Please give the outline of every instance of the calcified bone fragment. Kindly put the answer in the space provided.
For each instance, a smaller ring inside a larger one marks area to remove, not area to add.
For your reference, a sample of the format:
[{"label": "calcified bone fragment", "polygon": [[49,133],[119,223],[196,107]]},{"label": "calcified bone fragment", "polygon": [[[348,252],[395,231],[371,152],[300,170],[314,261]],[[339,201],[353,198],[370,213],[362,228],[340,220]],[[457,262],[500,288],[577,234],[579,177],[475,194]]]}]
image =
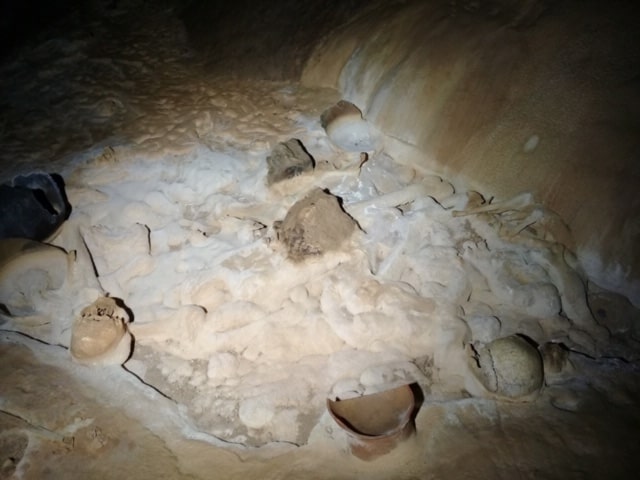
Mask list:
[{"label": "calcified bone fragment", "polygon": [[541,250],[531,250],[528,255],[546,270],[554,284],[558,289],[564,314],[577,326],[585,329],[590,333],[596,333],[605,334],[602,328],[598,326],[588,306],[586,288],[582,278],[579,273],[568,265],[565,255],[567,251],[563,245],[555,244],[552,248]]},{"label": "calcified bone fragment", "polygon": [[488,250],[486,244],[482,243],[475,245],[469,241],[462,255],[465,260],[483,274],[491,290],[501,302],[509,303],[522,309],[525,314],[540,318],[550,317],[558,314],[561,309],[561,302],[557,288],[553,283],[545,268],[529,261],[525,255],[507,250],[493,252]]},{"label": "calcified bone fragment", "polygon": [[498,202],[488,203],[463,210],[464,211],[454,211],[452,216],[456,217],[459,216],[474,215],[482,213],[492,213],[497,214],[509,211],[518,210],[533,204],[534,202],[533,197],[531,193],[524,193],[507,200]]},{"label": "calcified bone fragment", "polygon": [[59,290],[64,284],[69,274],[71,264],[75,258],[75,254],[66,252],[62,249],[54,246],[26,239],[0,239],[0,303],[6,307],[11,315],[18,316],[31,315],[38,313],[37,306],[42,303],[42,296],[51,291]]},{"label": "calcified bone fragment", "polygon": [[526,192],[506,200],[492,203],[486,203],[462,210],[452,211],[454,217],[473,215],[492,215],[499,219],[500,223],[499,235],[511,241],[518,241],[532,247],[543,247],[549,244],[560,243],[570,249],[574,249],[575,245],[570,229],[558,214],[535,201],[531,193]]},{"label": "calcified bone fragment", "polygon": [[103,225],[80,226],[80,233],[84,243],[92,254],[96,270],[100,276],[105,276],[127,266],[136,258],[148,257],[150,253],[150,229],[145,225],[137,223],[124,227],[115,227]]},{"label": "calcified bone fragment", "polygon": [[78,363],[97,366],[116,365],[123,364],[128,358],[131,352],[132,338],[128,330],[127,325],[130,320],[128,313],[118,303],[114,298],[106,297],[100,297],[92,304],[82,310],[80,316],[76,318],[73,324],[70,351],[72,358]]},{"label": "calcified bone fragment", "polygon": [[417,183],[408,186],[403,189],[366,200],[345,205],[345,208],[350,215],[359,220],[370,208],[378,208],[382,209],[396,207],[412,202],[417,199],[423,197],[430,196],[431,190],[427,184]]}]

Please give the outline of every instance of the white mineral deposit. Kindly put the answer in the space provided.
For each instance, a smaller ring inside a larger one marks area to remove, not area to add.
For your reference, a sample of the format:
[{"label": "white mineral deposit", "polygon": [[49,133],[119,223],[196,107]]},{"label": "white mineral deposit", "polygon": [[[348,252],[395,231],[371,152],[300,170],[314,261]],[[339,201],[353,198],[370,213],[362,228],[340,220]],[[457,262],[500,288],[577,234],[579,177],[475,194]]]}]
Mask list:
[{"label": "white mineral deposit", "polygon": [[[1,8],[0,93],[0,232],[24,232],[20,238],[0,238],[0,479],[396,479],[635,478],[640,467],[640,377],[640,251],[637,167],[639,110],[637,30],[634,2],[382,0],[279,2],[181,0],[44,2],[5,2]],[[391,405],[376,402],[395,390],[407,393],[398,439],[373,455],[353,455],[353,434],[327,411],[327,400],[365,399],[341,405],[367,405],[366,422],[386,426],[363,435],[382,437],[397,431],[387,425]],[[16,186],[13,179],[35,172],[56,173],[56,196],[36,182]]]}]

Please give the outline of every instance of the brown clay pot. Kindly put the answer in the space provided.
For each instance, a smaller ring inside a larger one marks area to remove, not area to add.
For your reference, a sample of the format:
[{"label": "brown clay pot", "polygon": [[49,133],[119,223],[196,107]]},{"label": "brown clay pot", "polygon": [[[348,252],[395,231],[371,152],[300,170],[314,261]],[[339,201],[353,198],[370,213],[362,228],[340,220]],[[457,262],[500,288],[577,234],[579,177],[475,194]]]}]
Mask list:
[{"label": "brown clay pot", "polygon": [[350,449],[353,455],[363,460],[372,460],[391,451],[401,442],[412,435],[415,431],[414,414],[416,402],[413,391],[410,385],[404,385],[394,389],[344,400],[335,400],[327,399],[327,408],[337,424],[347,432],[348,436]]}]

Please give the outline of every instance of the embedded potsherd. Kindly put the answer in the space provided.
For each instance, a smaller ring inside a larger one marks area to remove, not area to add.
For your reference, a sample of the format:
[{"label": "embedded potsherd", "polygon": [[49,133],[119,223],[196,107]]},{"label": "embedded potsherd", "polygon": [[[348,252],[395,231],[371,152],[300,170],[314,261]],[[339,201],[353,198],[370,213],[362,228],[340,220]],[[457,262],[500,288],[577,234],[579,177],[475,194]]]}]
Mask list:
[{"label": "embedded potsherd", "polygon": [[335,400],[327,399],[327,408],[331,416],[342,429],[346,431],[351,452],[357,457],[363,460],[372,460],[393,450],[398,444],[415,433],[415,426],[413,416],[415,412],[416,402],[413,391],[410,385],[405,385],[377,393],[344,400]]}]

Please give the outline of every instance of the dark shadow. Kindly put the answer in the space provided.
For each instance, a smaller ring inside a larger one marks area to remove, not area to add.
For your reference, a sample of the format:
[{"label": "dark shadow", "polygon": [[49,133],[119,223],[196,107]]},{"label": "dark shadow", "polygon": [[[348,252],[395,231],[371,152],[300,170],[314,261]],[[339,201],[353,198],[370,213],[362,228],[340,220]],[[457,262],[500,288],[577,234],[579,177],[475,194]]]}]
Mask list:
[{"label": "dark shadow", "polygon": [[[127,314],[129,318],[129,323],[134,323],[134,314],[132,310],[127,306],[121,298],[117,297],[113,297],[109,296],[115,303],[118,307],[123,309]],[[130,360],[133,356],[136,344],[134,335],[129,331],[131,337],[130,350],[129,354],[127,358],[123,363],[123,364]]]},{"label": "dark shadow", "polygon": [[340,209],[350,218],[354,221],[358,229],[365,234],[367,234],[367,232],[360,224],[356,218],[349,214],[349,213],[344,207],[344,202],[343,198],[336,195],[332,194],[328,188],[323,188],[323,192],[335,197],[337,199]]},{"label": "dark shadow", "polygon": [[65,212],[63,220],[67,220],[71,214],[72,210],[72,206],[69,202],[66,193],[66,186],[65,182],[63,178],[60,174],[56,173],[51,173],[49,174],[58,187],[61,199],[64,205],[64,210]]},{"label": "dark shadow", "polygon": [[424,394],[418,383],[413,383],[409,385],[411,390],[414,397],[415,403],[414,409],[411,416],[411,421],[415,423],[415,419],[419,411],[424,403],[425,399]]},{"label": "dark shadow", "polygon": [[134,314],[132,310],[127,306],[121,298],[109,296],[109,298],[113,299],[117,306],[125,311],[129,317],[129,323],[133,323],[134,321]]},{"label": "dark shadow", "polygon": [[44,241],[52,236],[69,217],[72,209],[66,194],[64,181],[60,175],[37,171],[28,174],[18,175],[8,182],[0,185],[0,238],[20,237],[38,241]]},{"label": "dark shadow", "polygon": [[61,213],[56,210],[47,197],[44,191],[40,189],[36,189],[31,191],[32,192],[36,202],[40,204],[43,209],[53,216],[57,215]]},{"label": "dark shadow", "polygon": [[315,169],[316,167],[316,161],[315,159],[307,149],[306,147],[301,140],[300,140],[296,138],[295,139],[303,151],[308,155],[311,160],[312,168]]},{"label": "dark shadow", "polygon": [[521,338],[531,345],[532,346],[537,349],[539,348],[539,344],[536,342],[531,338],[523,334],[519,333],[516,334],[516,336]]},{"label": "dark shadow", "polygon": [[46,31],[55,23],[71,13],[81,2],[77,0],[61,0],[54,2],[43,0],[3,0],[0,4],[0,52],[0,63],[15,57],[22,46],[36,44],[47,39]]},{"label": "dark shadow", "polygon": [[136,344],[134,335],[130,332],[129,331],[131,340],[130,341],[130,347],[129,354],[125,361],[124,360],[123,365],[124,367],[124,363],[128,362],[133,356]]}]

